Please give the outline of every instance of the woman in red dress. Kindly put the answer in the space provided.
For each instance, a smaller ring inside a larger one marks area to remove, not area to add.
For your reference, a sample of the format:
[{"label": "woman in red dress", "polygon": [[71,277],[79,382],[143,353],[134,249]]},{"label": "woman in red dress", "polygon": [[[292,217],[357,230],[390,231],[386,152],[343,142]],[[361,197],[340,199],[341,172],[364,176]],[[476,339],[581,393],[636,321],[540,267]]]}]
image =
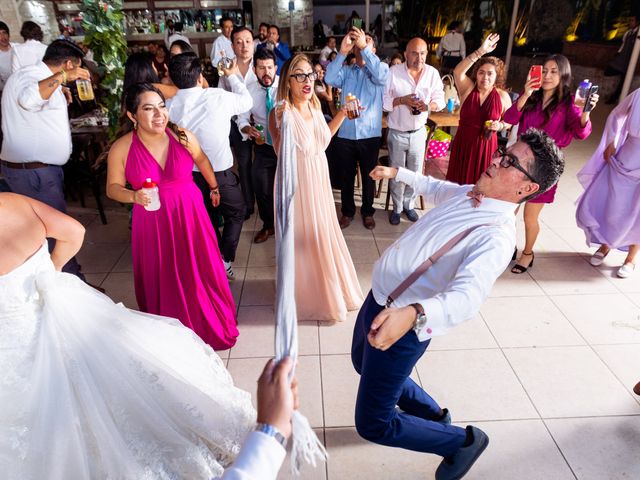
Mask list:
[{"label": "woman in red dress", "polygon": [[[457,65],[453,73],[461,103],[460,120],[457,132],[452,143],[449,164],[446,179],[459,184],[475,184],[479,177],[487,168],[498,145],[496,132],[502,130],[508,125],[501,121],[502,115],[512,105],[508,93],[501,89],[504,77],[504,63],[496,57],[482,57],[495,49],[499,38],[498,34],[490,34],[479,49],[470,54]],[[467,71],[474,65],[471,77],[467,77]]]}]

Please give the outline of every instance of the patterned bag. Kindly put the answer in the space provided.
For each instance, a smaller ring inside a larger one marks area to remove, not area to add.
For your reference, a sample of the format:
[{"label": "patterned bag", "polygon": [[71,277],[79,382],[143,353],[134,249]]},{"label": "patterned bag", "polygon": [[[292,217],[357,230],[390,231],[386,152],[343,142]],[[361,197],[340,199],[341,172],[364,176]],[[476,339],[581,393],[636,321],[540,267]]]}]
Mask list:
[{"label": "patterned bag", "polygon": [[428,143],[427,147],[426,158],[431,159],[445,157],[447,156],[451,141],[452,137],[441,129],[436,129],[431,139]]}]

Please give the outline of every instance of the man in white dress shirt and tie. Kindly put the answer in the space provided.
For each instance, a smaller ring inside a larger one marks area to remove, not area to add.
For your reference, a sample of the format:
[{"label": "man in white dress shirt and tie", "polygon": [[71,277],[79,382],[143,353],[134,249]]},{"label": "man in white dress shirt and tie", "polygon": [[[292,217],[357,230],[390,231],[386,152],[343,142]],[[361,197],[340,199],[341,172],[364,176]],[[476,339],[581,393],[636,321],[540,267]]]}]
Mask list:
[{"label": "man in white dress shirt and tie", "polygon": [[[253,106],[250,111],[238,116],[237,121],[238,127],[246,143],[250,145],[250,140],[254,140],[254,151],[255,155],[251,173],[259,214],[264,224],[254,237],[255,244],[265,242],[269,237],[274,235],[274,183],[277,164],[277,156],[274,150],[268,128],[268,114],[275,105],[278,82],[276,58],[273,52],[267,49],[258,49],[253,56],[255,73],[258,81],[250,83],[247,87],[253,99]],[[250,120],[253,116],[253,126]]]},{"label": "man in white dress shirt and tie", "polygon": [[[429,202],[437,205],[422,217],[382,254],[373,269],[372,288],[359,313],[354,329],[352,348],[352,361],[360,379],[355,415],[356,429],[363,438],[379,444],[439,455],[445,457],[435,473],[436,480],[452,480],[462,478],[488,445],[488,436],[477,427],[469,426],[465,429],[451,424],[451,415],[410,378],[411,371],[424,353],[432,337],[443,335],[452,327],[474,317],[500,274],[505,270],[512,256],[516,240],[515,211],[518,205],[545,191],[556,183],[564,168],[563,156],[551,138],[541,131],[530,129],[509,150],[499,149],[494,155],[493,160],[475,185],[460,185],[435,179],[403,168],[377,166],[371,173],[372,179],[394,178],[411,186]],[[463,232],[469,233],[455,244],[452,239]],[[434,261],[428,269],[418,269],[429,265],[428,260]],[[409,276],[417,272],[413,284]]]},{"label": "man in white dress shirt and tie", "polygon": [[[235,64],[229,69],[224,70],[231,86],[231,93],[219,88],[203,88],[202,68],[196,53],[188,52],[172,57],[169,62],[169,74],[173,82],[179,89],[175,96],[167,102],[170,120],[194,133],[198,139],[213,168],[219,188],[220,205],[214,209],[210,201],[211,193],[208,184],[196,166],[193,169],[193,178],[203,195],[205,205],[212,223],[217,233],[219,246],[228,278],[234,279],[232,267],[245,216],[245,205],[238,177],[232,170],[233,158],[229,142],[229,131],[232,117],[250,109],[252,104],[251,96],[238,74],[238,70]],[[217,225],[217,214],[223,215],[224,225],[221,233]]]},{"label": "man in white dress shirt and tie", "polygon": [[[390,68],[383,96],[383,108],[390,113],[388,117],[388,131],[387,142],[389,153],[390,165],[394,167],[403,167],[415,172],[421,171],[425,155],[427,135],[425,125],[430,112],[441,110],[445,107],[443,85],[437,70],[426,63],[428,49],[425,41],[416,37],[408,42],[405,52],[405,62]],[[390,216],[390,223],[398,226],[402,212],[411,222],[419,220],[413,206],[416,195],[411,187],[392,179],[389,183],[393,205],[393,211]]]}]

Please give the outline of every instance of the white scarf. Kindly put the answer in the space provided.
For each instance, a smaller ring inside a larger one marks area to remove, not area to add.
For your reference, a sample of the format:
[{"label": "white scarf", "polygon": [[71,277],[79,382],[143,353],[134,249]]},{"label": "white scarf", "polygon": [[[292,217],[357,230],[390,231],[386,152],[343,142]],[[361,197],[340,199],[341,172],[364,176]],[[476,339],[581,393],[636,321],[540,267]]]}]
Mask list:
[{"label": "white scarf", "polygon": [[[276,260],[277,270],[275,311],[276,321],[275,344],[275,354],[277,362],[288,355],[295,363],[298,353],[298,340],[297,317],[295,298],[294,206],[293,199],[297,184],[296,146],[293,134],[292,112],[284,110],[282,117],[280,148],[278,154],[278,166],[275,179]],[[327,452],[304,416],[297,409],[292,415],[292,433],[291,472],[295,475],[299,475],[303,460],[316,467],[316,459],[326,460]]]}]

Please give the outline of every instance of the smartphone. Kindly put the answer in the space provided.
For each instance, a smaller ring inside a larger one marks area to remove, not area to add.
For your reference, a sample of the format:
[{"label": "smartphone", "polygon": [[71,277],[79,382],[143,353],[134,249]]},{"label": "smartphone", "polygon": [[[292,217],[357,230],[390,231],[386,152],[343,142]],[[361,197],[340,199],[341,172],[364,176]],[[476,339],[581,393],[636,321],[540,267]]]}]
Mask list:
[{"label": "smartphone", "polygon": [[591,100],[592,96],[598,92],[599,88],[597,85],[592,85],[586,98],[585,104],[582,111],[586,113],[592,111],[593,107],[591,105]]},{"label": "smartphone", "polygon": [[352,26],[358,28],[358,29],[362,29],[363,21],[361,18],[354,18],[352,21]]},{"label": "smartphone", "polygon": [[542,83],[542,65],[534,65],[530,67],[529,77],[536,80],[536,81],[533,85],[537,88],[541,87]]}]

